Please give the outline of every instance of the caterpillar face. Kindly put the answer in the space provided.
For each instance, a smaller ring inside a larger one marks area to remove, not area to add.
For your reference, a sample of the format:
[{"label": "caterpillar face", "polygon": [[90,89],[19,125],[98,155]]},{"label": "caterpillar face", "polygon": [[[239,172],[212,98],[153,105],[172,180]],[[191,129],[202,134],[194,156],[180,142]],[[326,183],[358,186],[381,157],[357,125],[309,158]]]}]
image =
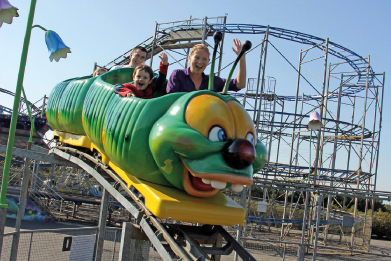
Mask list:
[{"label": "caterpillar face", "polygon": [[207,91],[187,94],[178,99],[164,116],[153,127],[149,140],[151,150],[156,162],[166,179],[175,187],[185,190],[188,194],[199,197],[210,197],[214,195],[220,190],[231,186],[234,191],[241,191],[244,185],[252,185],[252,174],[262,168],[266,161],[266,150],[263,144],[257,140],[253,122],[243,107],[233,98],[229,96],[224,96]]}]

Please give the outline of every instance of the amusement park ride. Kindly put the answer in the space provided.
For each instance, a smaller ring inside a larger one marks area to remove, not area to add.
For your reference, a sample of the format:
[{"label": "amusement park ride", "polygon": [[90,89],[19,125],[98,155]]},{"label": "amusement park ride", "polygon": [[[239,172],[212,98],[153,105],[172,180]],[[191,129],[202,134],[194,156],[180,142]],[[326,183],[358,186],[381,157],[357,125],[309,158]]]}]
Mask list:
[{"label": "amusement park ride", "polygon": [[[35,114],[35,129],[38,134],[45,133],[49,124],[56,145],[50,144],[50,156],[38,160],[76,167],[91,175],[99,184],[92,187],[96,194],[102,194],[102,208],[108,204],[111,195],[134,217],[138,225],[164,260],[179,258],[185,260],[210,260],[220,255],[228,255],[233,251],[244,260],[257,260],[243,248],[226,230],[222,226],[243,225],[249,214],[244,207],[248,186],[285,190],[284,215],[288,204],[288,190],[305,192],[307,205],[311,193],[328,196],[329,203],[333,194],[366,199],[390,199],[390,193],[375,191],[383,96],[384,74],[375,74],[369,64],[369,59],[363,58],[344,47],[324,39],[284,29],[258,25],[226,24],[226,17],[214,18],[196,19],[156,25],[154,36],[141,43],[147,50],[152,66],[153,56],[162,51],[184,49],[186,54],[196,43],[205,43],[207,38],[214,35],[214,49],[210,75],[214,75],[214,63],[218,61],[218,75],[221,71],[224,35],[232,33],[263,34],[258,79],[249,79],[246,93],[228,94],[226,87],[222,94],[213,92],[213,82],[208,91],[168,94],[148,100],[131,97],[125,98],[114,93],[114,84],[130,82],[133,68],[115,69],[97,77],[86,76],[60,82],[54,88],[41,111],[47,113]],[[308,45],[309,49],[300,52],[296,96],[279,96],[266,86],[265,68],[267,49],[270,44],[269,36]],[[313,49],[324,51],[325,68],[323,74],[331,76],[338,64],[327,66],[327,55],[336,57],[355,70],[354,74],[342,74],[337,88],[328,90],[330,79],[323,78],[321,89],[314,95],[299,95],[299,82],[303,79],[309,83],[301,70],[305,55]],[[356,104],[351,97],[361,91],[365,92],[364,114],[360,123],[349,122],[341,116],[342,97],[349,97],[354,112]],[[342,146],[349,146],[349,160],[352,147],[359,146],[358,170],[341,169],[337,169],[336,151]],[[319,109],[324,128],[311,138],[299,130],[304,128],[305,110],[309,111]],[[313,140],[316,147],[314,164],[305,165],[300,154],[300,143]],[[17,136],[22,139],[15,148],[26,148],[22,137],[30,131],[28,117],[20,115]],[[243,195],[244,201],[240,205],[219,190],[228,188]],[[128,52],[102,67],[109,69],[115,65],[129,63]],[[279,141],[290,138],[288,159],[285,163],[279,156],[284,147]],[[6,134],[9,115],[0,114],[0,135]],[[365,122],[370,103],[375,106],[371,130]],[[248,41],[232,66],[230,77],[240,56],[252,47]],[[338,102],[337,113],[330,113],[332,105],[327,105],[332,98]],[[310,228],[317,242],[320,222]],[[361,163],[367,160],[369,156],[370,168],[364,172]],[[162,221],[169,218],[182,224],[169,224]],[[326,148],[332,148],[332,156],[325,158]],[[320,221],[320,212],[312,211],[313,217]],[[291,101],[296,104],[287,111],[286,103]],[[39,138],[35,136],[35,144],[45,146]],[[312,102],[316,104],[309,109],[304,105]],[[207,224],[202,226],[192,226],[187,223]],[[97,243],[103,241],[101,231]],[[303,232],[307,223],[304,215]],[[327,222],[331,216],[327,209]],[[15,149],[15,154],[24,152]],[[308,177],[310,182],[301,182]],[[210,23],[216,19],[221,23]],[[27,155],[33,159],[38,155]],[[50,187],[51,179],[45,184]],[[0,107],[6,113],[8,108]],[[272,147],[273,141],[279,143]],[[281,233],[283,239],[284,224]]]},{"label": "amusement park ride", "polygon": [[[98,77],[84,77],[61,82],[53,90],[49,97],[46,114],[48,122],[54,130],[54,138],[62,145],[52,149],[53,153],[68,159],[87,170],[90,164],[96,164],[101,167],[107,177],[115,180],[137,203],[141,200],[150,218],[171,219],[184,222],[210,224],[216,226],[217,231],[223,231],[221,225],[243,225],[246,213],[242,207],[218,190],[230,187],[237,192],[241,192],[244,187],[252,184],[252,175],[262,168],[266,161],[266,149],[256,136],[255,128],[250,117],[241,104],[231,96],[227,95],[227,84],[222,94],[213,92],[213,80],[209,85],[209,90],[189,93],[169,94],[149,100],[132,97],[122,97],[114,93],[115,84],[129,82],[133,73],[133,68],[124,68],[110,71]],[[216,32],[214,36],[215,48],[211,69],[215,61],[216,51],[222,38],[222,32]],[[237,58],[235,65],[242,55],[251,48],[251,42],[246,42]],[[233,241],[225,231],[221,234],[229,242]],[[102,182],[104,188],[109,189],[108,185]],[[122,200],[113,195],[122,204]],[[252,258],[249,254],[244,259]]]}]

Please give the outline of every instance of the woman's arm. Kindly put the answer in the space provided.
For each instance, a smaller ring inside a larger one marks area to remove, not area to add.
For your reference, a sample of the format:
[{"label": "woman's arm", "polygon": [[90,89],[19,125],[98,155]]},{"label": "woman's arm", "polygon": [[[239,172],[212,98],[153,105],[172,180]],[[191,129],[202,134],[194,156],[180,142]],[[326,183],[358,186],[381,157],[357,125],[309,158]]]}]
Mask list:
[{"label": "woman's arm", "polygon": [[[246,68],[245,53],[244,53],[239,61],[239,65],[238,72],[236,80],[236,85],[238,89],[243,89],[246,85]],[[237,39],[236,38],[232,41],[234,41],[235,48],[236,49],[232,48],[234,52],[238,55],[242,49],[242,47],[241,42]]]}]

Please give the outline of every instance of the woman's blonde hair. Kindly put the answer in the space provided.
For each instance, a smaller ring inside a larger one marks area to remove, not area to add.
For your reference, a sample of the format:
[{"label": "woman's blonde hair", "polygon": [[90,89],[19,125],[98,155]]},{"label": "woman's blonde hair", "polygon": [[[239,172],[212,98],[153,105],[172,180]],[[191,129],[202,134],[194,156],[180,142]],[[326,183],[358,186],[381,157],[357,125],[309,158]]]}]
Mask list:
[{"label": "woman's blonde hair", "polygon": [[192,49],[190,53],[190,56],[194,54],[194,52],[196,52],[198,50],[205,50],[208,54],[209,57],[210,55],[210,53],[208,48],[206,44],[196,44]]}]

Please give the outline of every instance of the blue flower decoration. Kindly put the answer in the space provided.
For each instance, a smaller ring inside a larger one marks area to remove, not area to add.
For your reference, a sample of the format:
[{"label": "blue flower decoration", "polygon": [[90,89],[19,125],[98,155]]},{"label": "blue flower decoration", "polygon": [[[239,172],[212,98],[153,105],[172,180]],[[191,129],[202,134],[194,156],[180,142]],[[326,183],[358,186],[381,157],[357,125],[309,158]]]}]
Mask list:
[{"label": "blue flower decoration", "polygon": [[67,53],[71,53],[70,48],[66,46],[60,37],[56,32],[49,30],[47,30],[45,34],[45,41],[50,54],[49,58],[51,62],[53,59],[57,62],[58,62],[60,58],[65,58],[67,57]]}]

